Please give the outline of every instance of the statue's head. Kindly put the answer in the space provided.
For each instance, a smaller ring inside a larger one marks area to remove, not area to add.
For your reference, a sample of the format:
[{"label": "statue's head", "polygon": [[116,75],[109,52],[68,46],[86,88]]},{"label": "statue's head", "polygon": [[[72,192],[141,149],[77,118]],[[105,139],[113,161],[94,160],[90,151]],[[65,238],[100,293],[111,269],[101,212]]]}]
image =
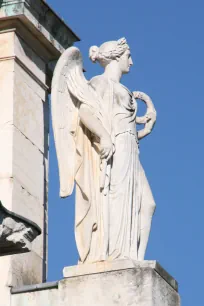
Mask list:
[{"label": "statue's head", "polygon": [[133,64],[133,62],[131,56],[130,49],[125,38],[122,38],[117,41],[112,41],[106,42],[99,47],[95,46],[90,47],[89,56],[93,63],[99,62],[100,65],[105,68],[108,65],[113,61],[116,61],[120,68],[122,73],[125,74],[129,72],[130,68]]}]

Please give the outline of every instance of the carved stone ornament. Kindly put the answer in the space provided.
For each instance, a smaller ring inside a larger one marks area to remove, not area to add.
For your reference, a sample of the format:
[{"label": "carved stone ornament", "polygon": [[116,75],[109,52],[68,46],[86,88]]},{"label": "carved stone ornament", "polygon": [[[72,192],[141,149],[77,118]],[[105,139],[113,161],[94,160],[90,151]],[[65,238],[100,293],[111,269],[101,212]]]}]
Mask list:
[{"label": "carved stone ornament", "polygon": [[37,236],[41,234],[41,230],[38,225],[8,210],[3,206],[0,201],[0,256],[24,253],[31,251],[31,243]]}]

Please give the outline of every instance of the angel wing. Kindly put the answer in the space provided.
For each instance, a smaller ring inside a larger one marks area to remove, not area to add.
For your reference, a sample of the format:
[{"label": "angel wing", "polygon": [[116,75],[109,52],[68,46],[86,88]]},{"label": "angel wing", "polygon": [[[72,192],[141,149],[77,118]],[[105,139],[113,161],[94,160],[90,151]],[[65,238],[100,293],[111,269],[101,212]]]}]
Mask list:
[{"label": "angel wing", "polygon": [[90,107],[98,119],[101,120],[102,116],[101,110],[99,106],[100,100],[93,88],[89,85],[83,73],[83,63],[81,54],[79,49],[75,47],[70,47],[62,54],[56,66],[52,82],[51,101],[52,119],[57,156],[59,168],[60,184],[60,197],[66,197],[73,193],[75,176],[76,154],[76,135],[78,123],[78,111],[80,103],[84,103]]}]

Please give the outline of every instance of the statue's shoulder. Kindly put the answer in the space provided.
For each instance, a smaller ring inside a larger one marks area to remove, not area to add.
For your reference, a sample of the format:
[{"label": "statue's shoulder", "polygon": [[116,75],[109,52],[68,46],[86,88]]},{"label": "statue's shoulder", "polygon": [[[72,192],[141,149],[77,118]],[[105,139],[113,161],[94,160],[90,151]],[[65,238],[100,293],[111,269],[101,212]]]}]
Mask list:
[{"label": "statue's shoulder", "polygon": [[90,85],[96,89],[100,89],[102,90],[106,88],[107,88],[107,87],[109,83],[107,78],[106,78],[102,75],[98,75],[94,77],[89,81]]}]

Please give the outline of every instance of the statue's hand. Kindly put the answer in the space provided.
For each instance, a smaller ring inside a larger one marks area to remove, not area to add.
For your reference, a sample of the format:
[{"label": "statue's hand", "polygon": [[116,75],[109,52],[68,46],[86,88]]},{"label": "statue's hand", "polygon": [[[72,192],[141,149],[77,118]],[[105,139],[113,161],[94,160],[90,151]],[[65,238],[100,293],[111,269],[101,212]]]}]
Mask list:
[{"label": "statue's hand", "polygon": [[151,124],[153,127],[156,121],[156,112],[150,112],[148,113],[147,113],[145,117],[146,117],[146,123],[150,123],[151,121]]},{"label": "statue's hand", "polygon": [[109,160],[113,154],[113,145],[111,139],[111,137],[109,136],[104,136],[106,137],[101,137],[100,143],[101,149],[101,159],[104,159]]},{"label": "statue's hand", "polygon": [[145,121],[147,121],[143,124],[145,124],[144,129],[143,129],[139,131],[138,132],[138,139],[142,139],[143,138],[151,133],[154,127],[156,120],[156,111],[151,111],[153,112],[149,112],[143,117],[145,117]]}]

